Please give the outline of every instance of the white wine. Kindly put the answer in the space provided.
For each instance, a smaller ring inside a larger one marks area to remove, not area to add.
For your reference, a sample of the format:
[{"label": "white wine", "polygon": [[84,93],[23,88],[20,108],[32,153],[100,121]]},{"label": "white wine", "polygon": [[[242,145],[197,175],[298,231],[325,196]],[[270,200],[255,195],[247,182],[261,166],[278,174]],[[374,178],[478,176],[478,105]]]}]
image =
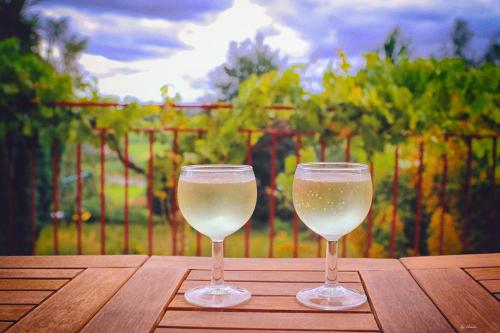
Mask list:
[{"label": "white wine", "polygon": [[372,196],[372,188],[370,175],[348,172],[340,173],[326,172],[317,173],[313,175],[306,172],[295,176],[293,186],[293,203],[298,215],[308,227],[328,240],[337,240],[357,227],[367,215],[371,204]]},{"label": "white wine", "polygon": [[182,213],[191,226],[201,233],[209,237],[214,241],[221,241],[227,236],[233,233],[243,226],[251,216],[256,204],[257,191],[255,177],[247,174],[215,173],[211,174],[200,174],[193,177],[184,177],[181,175],[178,186],[178,197],[179,207]]}]

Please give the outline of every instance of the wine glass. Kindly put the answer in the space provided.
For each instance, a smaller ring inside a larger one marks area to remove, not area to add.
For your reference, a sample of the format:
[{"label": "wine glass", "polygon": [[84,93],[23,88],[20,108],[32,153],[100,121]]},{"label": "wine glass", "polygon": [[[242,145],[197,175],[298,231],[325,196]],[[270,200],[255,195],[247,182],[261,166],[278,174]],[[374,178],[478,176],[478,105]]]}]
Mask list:
[{"label": "wine glass", "polygon": [[250,218],[255,208],[257,195],[256,182],[252,167],[248,165],[236,165],[214,164],[212,165],[190,165],[182,168],[178,186],[178,201],[180,210],[187,221],[192,227],[212,240],[212,276],[210,284],[188,290],[184,295],[185,299],[192,304],[204,307],[228,307],[243,303],[251,297],[250,292],[243,288],[226,284],[223,277],[223,239],[241,228]]},{"label": "wine glass", "polygon": [[322,286],[304,289],[298,292],[296,296],[299,302],[306,306],[324,310],[341,310],[359,306],[368,300],[365,295],[353,289],[344,287],[338,283],[337,263],[338,239],[355,229],[365,218],[370,208],[372,199],[372,188],[371,177],[367,165],[355,163],[329,162],[300,163],[295,172],[293,187],[293,201],[295,210],[303,222],[312,230],[326,239],[327,243],[326,252],[326,261],[325,282]]}]

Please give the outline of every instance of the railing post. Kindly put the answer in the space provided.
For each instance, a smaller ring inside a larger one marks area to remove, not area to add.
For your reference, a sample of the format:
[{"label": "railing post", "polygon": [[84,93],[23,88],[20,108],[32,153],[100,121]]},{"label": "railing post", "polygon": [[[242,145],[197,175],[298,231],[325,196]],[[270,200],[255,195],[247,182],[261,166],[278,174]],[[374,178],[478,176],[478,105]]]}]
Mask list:
[{"label": "railing post", "polygon": [[372,160],[369,165],[372,182],[373,193],[372,202],[367,217],[366,236],[365,253],[365,257],[370,257],[370,250],[372,242],[372,237],[373,211],[373,207],[375,195],[375,191],[374,170],[374,165]]},{"label": "railing post", "polygon": [[[294,209],[293,226],[293,256],[294,258],[298,257],[298,250],[299,244],[298,246],[299,226],[299,219],[297,214]],[[295,137],[296,138],[295,149],[296,165],[300,164],[301,160],[301,152],[300,152],[302,145],[302,135],[298,132]]]},{"label": "railing post", "polygon": [[[442,159],[442,172],[440,192],[440,201],[441,209],[439,231],[439,255],[442,255],[444,252],[444,232],[445,216],[447,208],[447,191],[446,191],[448,172],[448,161],[446,152],[443,152],[441,159]],[[447,144],[447,136],[445,136],[444,140]]]},{"label": "railing post", "polygon": [[277,141],[276,139],[276,135],[272,133],[271,136],[271,159],[270,182],[269,205],[269,257],[273,257],[274,230],[275,208],[275,188],[276,166],[276,145]]},{"label": "railing post", "polygon": [[488,214],[488,230],[489,228],[488,237],[488,244],[491,250],[495,249],[494,248],[494,237],[495,233],[494,226],[495,219],[496,193],[496,181],[495,176],[496,166],[497,144],[497,138],[495,135],[492,139],[492,162],[490,174],[490,193],[491,191],[490,198],[491,202]]},{"label": "railing post", "polygon": [[32,254],[35,255],[36,233],[36,156],[35,145],[34,141],[31,141],[29,147],[29,159],[30,181],[30,198],[31,220],[31,227],[32,249]]},{"label": "railing post", "polygon": [[129,135],[127,131],[124,137],[124,161],[125,159],[124,168],[124,226],[124,254],[129,254],[129,217],[128,202],[129,168]]},{"label": "railing post", "polygon": [[396,146],[395,151],[394,177],[393,179],[392,200],[392,212],[391,229],[390,240],[389,257],[394,258],[395,256],[395,251],[396,229],[397,212],[398,200],[398,194],[399,172],[399,148],[400,147]]},{"label": "railing post", "polygon": [[105,185],[105,176],[106,178],[105,171],[106,171],[105,164],[105,154],[106,134],[106,130],[101,128],[100,133],[100,204],[101,208],[100,215],[100,253],[105,255],[106,227],[105,222],[106,208]]},{"label": "railing post", "polygon": [[[351,135],[349,134],[346,138],[345,158],[345,162],[350,162],[351,139]],[[343,236],[342,241],[342,257],[346,257],[346,252],[348,236],[347,234]]]},{"label": "railing post", "polygon": [[82,254],[82,187],[81,153],[81,143],[76,143],[76,183],[77,189],[76,196],[76,214],[77,218],[76,222],[77,234],[77,254],[80,255]]},{"label": "railing post", "polygon": [[419,255],[420,253],[421,216],[422,212],[422,189],[423,185],[424,151],[424,142],[422,138],[419,144],[419,162],[417,174],[417,187],[416,210],[415,226],[414,245],[414,249],[415,255]]},{"label": "railing post", "polygon": [[[201,233],[197,231],[196,232],[196,256],[201,256],[202,254],[201,237]],[[203,135],[203,131],[202,130],[198,130],[197,135],[198,135],[198,139],[201,139]]]},{"label": "railing post", "polygon": [[148,220],[148,254],[150,257],[153,253],[153,236],[154,218],[153,213],[154,207],[153,203],[154,203],[153,189],[154,183],[154,133],[153,129],[148,131],[149,145],[149,152],[148,175],[148,207],[149,211]]},{"label": "railing post", "polygon": [[[324,139],[320,138],[320,160],[321,162],[325,162],[326,158],[326,143]],[[322,237],[319,235],[317,235],[317,251],[316,255],[318,258],[321,257],[322,247]]]},{"label": "railing post", "polygon": [[172,223],[172,252],[174,256],[177,255],[177,199],[176,195],[177,189],[177,169],[178,165],[177,161],[178,147],[178,129],[174,127],[173,132],[172,146],[173,158],[173,163],[171,177],[173,183],[171,199]]},{"label": "railing post", "polygon": [[54,254],[57,255],[59,254],[59,240],[58,235],[59,213],[59,144],[57,140],[52,141],[52,147],[51,151],[52,155],[52,163],[53,171],[52,169],[53,187],[53,211],[52,215],[53,219],[53,234]]},{"label": "railing post", "polygon": [[[253,161],[252,156],[252,147],[251,143],[252,137],[252,130],[248,130],[247,132],[246,145],[246,164],[248,165],[252,165]],[[245,257],[250,257],[250,243],[251,223],[251,219],[249,219],[245,225]]]},{"label": "railing post", "polygon": [[463,219],[463,231],[462,238],[463,252],[467,252],[469,245],[468,243],[469,239],[470,215],[471,205],[471,189],[472,167],[472,142],[473,138],[471,136],[467,136],[465,140],[466,140],[467,151],[466,168],[466,177],[464,185],[464,193],[465,199]]},{"label": "railing post", "polygon": [[9,136],[6,141],[6,148],[7,152],[6,163],[7,189],[7,233],[6,246],[8,255],[13,253],[13,240],[14,208],[14,199],[13,176],[14,171],[12,167],[13,159],[13,143],[11,137]]}]

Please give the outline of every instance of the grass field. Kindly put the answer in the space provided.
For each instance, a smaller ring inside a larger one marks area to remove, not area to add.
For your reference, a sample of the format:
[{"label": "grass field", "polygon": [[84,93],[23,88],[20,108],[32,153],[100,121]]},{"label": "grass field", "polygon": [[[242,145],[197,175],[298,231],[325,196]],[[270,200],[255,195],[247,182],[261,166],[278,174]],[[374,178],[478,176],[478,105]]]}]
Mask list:
[{"label": "grass field", "polygon": [[[129,234],[129,254],[147,254],[147,225],[130,225]],[[83,225],[82,242],[83,254],[99,254],[100,248],[99,224],[93,223]],[[154,255],[172,255],[170,226],[159,224],[154,226]],[[106,225],[106,254],[123,254],[124,234],[122,225]],[[62,225],[59,229],[59,254],[76,254],[76,229],[74,225]],[[252,230],[250,248],[252,257],[268,257],[268,230]],[[292,257],[293,243],[292,235],[284,231],[277,231],[274,244],[274,257]],[[227,257],[244,257],[244,231],[240,230],[226,239],[225,249]],[[36,255],[53,255],[53,227],[48,225],[42,229],[36,245]],[[299,251],[300,257],[316,257],[317,243],[315,237],[309,232],[300,233]],[[185,255],[196,255],[196,233],[189,227],[185,225]],[[202,235],[202,255],[206,256],[210,255],[210,240]],[[324,249],[324,242],[321,247]]]}]

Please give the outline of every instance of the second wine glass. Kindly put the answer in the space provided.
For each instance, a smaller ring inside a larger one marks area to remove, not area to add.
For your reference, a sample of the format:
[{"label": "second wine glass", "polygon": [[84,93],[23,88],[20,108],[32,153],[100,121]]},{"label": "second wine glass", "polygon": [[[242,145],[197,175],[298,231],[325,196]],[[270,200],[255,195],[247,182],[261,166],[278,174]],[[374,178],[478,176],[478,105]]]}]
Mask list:
[{"label": "second wine glass", "polygon": [[363,220],[369,211],[372,199],[372,189],[371,176],[366,165],[354,163],[339,163],[320,162],[299,164],[295,173],[293,187],[293,201],[295,210],[303,222],[312,230],[327,240],[326,256],[325,283],[319,287],[303,289],[296,296],[299,302],[309,307],[327,310],[341,310],[358,306],[366,302],[366,296],[356,290],[344,287],[338,282],[338,240],[356,228]]},{"label": "second wine glass", "polygon": [[192,304],[204,307],[228,307],[243,303],[251,297],[250,292],[243,288],[226,284],[223,277],[223,239],[241,228],[250,218],[255,208],[257,194],[255,177],[251,166],[245,165],[194,165],[182,167],[178,185],[178,201],[180,210],[187,221],[192,227],[212,240],[212,276],[210,284],[188,290],[184,295],[185,299]]}]

